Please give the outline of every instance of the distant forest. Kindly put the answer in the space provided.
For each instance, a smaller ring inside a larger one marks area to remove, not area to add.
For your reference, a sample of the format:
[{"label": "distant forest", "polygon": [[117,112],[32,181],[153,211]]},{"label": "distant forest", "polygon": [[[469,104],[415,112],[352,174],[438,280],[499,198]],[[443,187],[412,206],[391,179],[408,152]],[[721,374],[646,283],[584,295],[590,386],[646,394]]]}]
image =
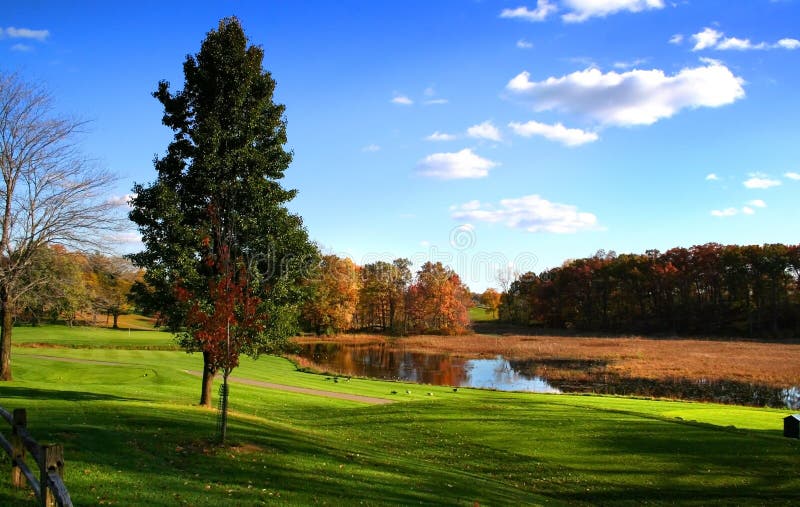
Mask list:
[{"label": "distant forest", "polygon": [[710,243],[689,248],[674,248],[664,252],[649,250],[644,254],[618,255],[601,251],[591,257],[567,261],[562,266],[536,274],[529,272],[518,276],[503,292],[500,309],[500,320],[525,325],[596,332],[701,335],[724,335],[782,338],[800,335],[800,245],[773,244],[741,246]]}]

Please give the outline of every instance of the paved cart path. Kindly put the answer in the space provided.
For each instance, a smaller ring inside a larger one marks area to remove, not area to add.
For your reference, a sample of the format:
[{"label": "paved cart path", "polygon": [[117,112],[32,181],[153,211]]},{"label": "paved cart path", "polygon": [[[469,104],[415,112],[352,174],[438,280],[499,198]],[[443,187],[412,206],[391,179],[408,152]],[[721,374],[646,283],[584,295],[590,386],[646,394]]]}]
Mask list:
[{"label": "paved cart path", "polygon": [[[231,382],[247,385],[290,392],[340,399],[365,403],[370,404],[388,404],[394,401],[386,399],[345,393],[292,386],[236,377],[231,376],[227,379]],[[197,376],[201,376],[202,372],[196,371],[186,370],[187,373]]]}]

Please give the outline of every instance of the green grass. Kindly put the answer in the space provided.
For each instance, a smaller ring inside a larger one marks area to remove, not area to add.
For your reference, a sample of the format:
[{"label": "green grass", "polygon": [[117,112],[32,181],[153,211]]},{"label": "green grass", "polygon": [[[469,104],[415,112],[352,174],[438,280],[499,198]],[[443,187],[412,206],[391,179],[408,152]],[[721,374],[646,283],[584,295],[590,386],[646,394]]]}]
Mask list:
[{"label": "green grass", "polygon": [[474,306],[469,309],[469,316],[470,320],[474,322],[495,321],[497,320],[492,312],[482,307]]},{"label": "green grass", "polygon": [[13,343],[20,346],[31,346],[38,345],[66,347],[105,348],[117,348],[121,347],[151,349],[178,349],[171,333],[152,330],[138,329],[113,329],[104,327],[84,326],[72,326],[43,325],[34,327],[30,326],[17,326],[13,328],[12,339]]},{"label": "green grass", "polygon": [[[359,379],[335,383],[323,376],[299,372],[285,359],[270,357],[243,361],[235,376],[305,387],[389,398],[398,403],[372,406],[349,401],[236,385],[232,385],[230,441],[238,445],[222,449],[208,443],[215,431],[215,412],[194,406],[201,382],[184,371],[201,369],[201,358],[178,351],[99,348],[14,348],[14,381],[0,385],[0,405],[6,408],[27,407],[30,431],[40,440],[65,444],[66,483],[76,505],[148,505],[375,504],[500,505],[573,504],[796,504],[800,498],[800,441],[782,438],[782,419],[788,411],[709,404],[579,395],[537,395],[411,385]],[[31,505],[27,493],[10,490],[7,475],[0,479],[0,505]],[[37,355],[122,363],[118,366],[59,362]],[[63,342],[72,346],[77,338],[63,328]],[[48,331],[53,344],[59,342],[57,327]],[[112,345],[99,339],[94,345]]]}]

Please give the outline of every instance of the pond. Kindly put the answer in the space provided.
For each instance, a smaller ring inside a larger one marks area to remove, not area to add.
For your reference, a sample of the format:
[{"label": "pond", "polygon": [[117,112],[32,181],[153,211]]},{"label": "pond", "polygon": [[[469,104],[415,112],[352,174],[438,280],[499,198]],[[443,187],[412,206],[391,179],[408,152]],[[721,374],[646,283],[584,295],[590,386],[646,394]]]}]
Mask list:
[{"label": "pond", "polygon": [[413,382],[424,384],[544,393],[585,392],[670,398],[796,409],[800,408],[800,386],[791,386],[781,389],[755,384],[733,381],[694,380],[682,378],[655,380],[651,379],[621,377],[605,370],[606,362],[576,359],[511,359],[498,356],[491,358],[471,359],[443,354],[413,352],[392,344],[348,345],[329,343],[302,344],[299,354],[328,372],[341,375]]}]

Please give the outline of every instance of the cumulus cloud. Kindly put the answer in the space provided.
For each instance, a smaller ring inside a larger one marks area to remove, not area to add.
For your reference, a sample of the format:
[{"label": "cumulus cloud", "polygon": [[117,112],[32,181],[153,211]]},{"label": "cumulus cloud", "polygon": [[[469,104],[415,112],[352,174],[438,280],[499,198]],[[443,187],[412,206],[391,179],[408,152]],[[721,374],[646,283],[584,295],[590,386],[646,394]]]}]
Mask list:
[{"label": "cumulus cloud", "polygon": [[743,183],[744,186],[749,189],[767,189],[773,187],[778,186],[782,184],[780,180],[773,179],[761,173],[755,173],[750,175],[750,178]]},{"label": "cumulus cloud", "polygon": [[778,41],[776,45],[782,48],[792,50],[800,48],[800,40],[789,38],[785,38]]},{"label": "cumulus cloud", "polygon": [[557,7],[548,0],[538,0],[536,8],[529,10],[526,6],[522,6],[512,9],[504,9],[500,14],[500,18],[512,18],[519,19],[531,22],[539,22],[543,21],[551,14],[557,11]]},{"label": "cumulus cloud", "polygon": [[729,104],[744,97],[743,80],[735,75],[725,66],[718,62],[706,60],[704,66],[683,69],[674,75],[667,75],[661,70],[634,70],[622,73],[612,72],[604,73],[595,67],[560,77],[550,77],[542,81],[530,81],[530,72],[524,71],[509,81],[506,88],[516,96],[531,101],[536,111],[558,110],[587,116],[603,124],[623,126],[652,124],[661,119],[670,117],[685,108],[717,107]]},{"label": "cumulus cloud", "polygon": [[0,35],[4,35],[10,38],[19,38],[36,40],[42,42],[46,40],[49,37],[50,33],[47,29],[39,30],[24,28],[9,27],[4,30],[0,28]]},{"label": "cumulus cloud", "polygon": [[579,211],[577,206],[554,203],[534,194],[517,198],[503,199],[496,205],[472,201],[456,207],[451,212],[452,218],[458,220],[478,221],[503,224],[509,227],[522,229],[529,232],[573,233],[584,230],[599,229],[597,218],[594,214]]},{"label": "cumulus cloud", "polygon": [[534,121],[529,121],[525,123],[510,122],[508,126],[516,134],[523,137],[541,136],[549,140],[559,142],[569,147],[573,147],[596,141],[600,138],[595,132],[590,132],[575,128],[567,128],[563,124],[559,123],[552,125],[542,123]]},{"label": "cumulus cloud", "polygon": [[683,34],[674,34],[668,41],[670,44],[679,45],[683,42],[684,37]]},{"label": "cumulus cloud", "polygon": [[714,173],[709,173],[705,178],[705,180],[710,181],[718,181],[719,179],[719,177]]},{"label": "cumulus cloud", "polygon": [[719,217],[729,217],[738,214],[738,209],[731,207],[721,210],[713,210],[710,212],[712,216]]},{"label": "cumulus cloud", "polygon": [[609,15],[624,11],[636,13],[647,10],[662,9],[665,5],[663,0],[563,0],[563,5],[571,10],[562,16],[563,20],[568,23],[581,22],[593,17],[605,17]]},{"label": "cumulus cloud", "polygon": [[723,37],[722,33],[711,28],[706,27],[703,31],[692,35],[692,39],[695,41],[695,45],[692,50],[696,51],[715,46],[719,40]]},{"label": "cumulus cloud", "polygon": [[720,210],[713,210],[709,213],[713,216],[721,218],[729,217],[737,215],[740,213],[744,215],[753,215],[757,212],[755,208],[764,208],[767,206],[764,200],[758,199],[748,201],[740,210],[734,207],[727,208]]},{"label": "cumulus cloud", "polygon": [[496,162],[480,157],[470,149],[464,149],[458,152],[446,153],[437,153],[429,155],[418,163],[416,169],[418,174],[427,177],[446,180],[453,179],[482,178],[488,176],[489,170],[497,166]]},{"label": "cumulus cloud", "polygon": [[714,29],[707,27],[701,31],[691,36],[695,43],[691,51],[698,51],[706,49],[723,50],[736,50],[740,51],[755,50],[782,49],[793,50],[800,47],[800,40],[788,38],[784,38],[773,44],[763,42],[753,43],[748,38],[726,37],[724,33]]},{"label": "cumulus cloud", "polygon": [[411,105],[413,104],[413,100],[412,100],[408,97],[404,95],[396,95],[396,96],[392,98],[391,102],[395,104],[404,105]]},{"label": "cumulus cloud", "polygon": [[529,49],[533,48],[533,44],[525,39],[521,39],[516,42],[516,47],[522,49]]},{"label": "cumulus cloud", "polygon": [[366,152],[375,152],[380,151],[381,147],[379,145],[373,144],[369,144],[371,145],[364,146],[361,151]]},{"label": "cumulus cloud", "polygon": [[800,180],[800,173],[794,172],[786,172],[788,173],[784,173],[784,177],[785,177],[792,180]]},{"label": "cumulus cloud", "polygon": [[489,120],[482,123],[472,126],[467,129],[467,136],[479,139],[484,139],[498,142],[502,140],[501,132]]},{"label": "cumulus cloud", "polygon": [[450,141],[454,140],[458,137],[452,134],[444,133],[436,131],[434,133],[426,137],[425,140],[432,141]]}]

